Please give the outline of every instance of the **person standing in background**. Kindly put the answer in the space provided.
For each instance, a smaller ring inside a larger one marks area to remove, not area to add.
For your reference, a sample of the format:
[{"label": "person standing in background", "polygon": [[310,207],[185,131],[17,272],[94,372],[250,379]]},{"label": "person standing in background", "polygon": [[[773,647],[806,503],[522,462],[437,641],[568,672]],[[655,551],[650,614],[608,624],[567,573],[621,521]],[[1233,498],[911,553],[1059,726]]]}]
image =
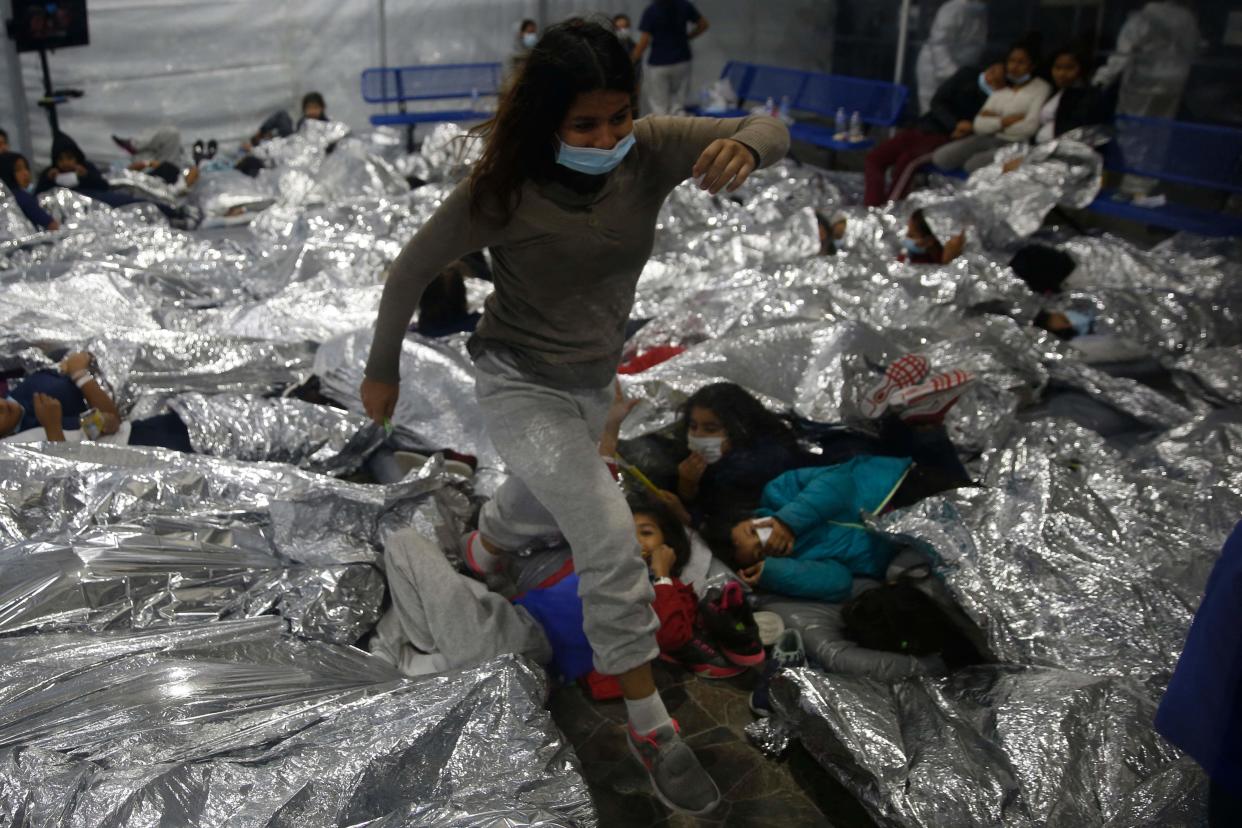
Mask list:
[{"label": "person standing in background", "polygon": [[[1139,10],[1129,15],[1119,32],[1115,50],[1106,63],[1096,71],[1092,84],[1108,88],[1121,79],[1116,110],[1118,114],[1174,119],[1180,109],[1182,94],[1200,46],[1201,35],[1195,15],[1184,2],[1176,0],[1161,0],[1147,3]],[[1124,175],[1119,190],[1130,196],[1149,194],[1157,182],[1153,179],[1131,175]]]},{"label": "person standing in background", "polygon": [[[613,17],[613,28],[627,53],[633,56],[637,45],[632,28],[629,16],[623,13],[619,13]],[[641,59],[634,60],[635,84],[634,118],[639,117],[642,79],[642,63]]]},{"label": "person standing in background", "polygon": [[689,41],[703,34],[709,27],[709,23],[689,0],[653,0],[643,13],[640,23],[640,38],[632,53],[633,62],[640,63],[645,52],[650,47],[647,76],[648,106],[652,115],[680,114],[689,95],[692,69],[692,57]]},{"label": "person standing in background", "polygon": [[962,67],[979,63],[987,42],[988,32],[987,7],[985,0],[948,0],[936,13],[926,42],[921,49],[917,58],[916,71],[920,114],[929,111],[935,91]]},{"label": "person standing in background", "polygon": [[516,34],[514,52],[510,55],[509,68],[510,77],[516,75],[528,55],[538,41],[538,25],[534,19],[524,19],[520,23]]}]

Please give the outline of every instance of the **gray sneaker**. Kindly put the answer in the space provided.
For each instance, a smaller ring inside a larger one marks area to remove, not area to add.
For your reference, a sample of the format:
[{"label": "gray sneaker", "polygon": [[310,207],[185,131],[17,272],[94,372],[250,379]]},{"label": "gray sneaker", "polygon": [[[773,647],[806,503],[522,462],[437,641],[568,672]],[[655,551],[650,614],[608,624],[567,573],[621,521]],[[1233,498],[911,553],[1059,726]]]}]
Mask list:
[{"label": "gray sneaker", "polygon": [[672,810],[696,816],[705,815],[715,809],[721,798],[718,787],[702,766],[690,747],[680,738],[678,724],[674,720],[670,726],[666,725],[640,737],[631,726],[627,726],[627,740],[631,751],[647,770],[656,796],[664,805]]}]

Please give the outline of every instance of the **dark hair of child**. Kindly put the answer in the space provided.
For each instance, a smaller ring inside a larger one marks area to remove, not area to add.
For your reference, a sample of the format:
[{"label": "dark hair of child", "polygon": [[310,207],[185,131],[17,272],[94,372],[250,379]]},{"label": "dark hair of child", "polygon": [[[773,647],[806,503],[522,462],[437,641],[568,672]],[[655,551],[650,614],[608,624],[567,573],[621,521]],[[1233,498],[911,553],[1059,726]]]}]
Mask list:
[{"label": "dark hair of child", "polygon": [[791,449],[797,450],[797,435],[791,423],[785,418],[768,410],[762,403],[740,386],[726,381],[705,386],[694,393],[682,407],[675,435],[681,444],[685,443],[691,411],[696,408],[711,410],[724,426],[732,451],[745,450],[764,440],[773,442]]},{"label": "dark hair of child", "polygon": [[664,538],[664,543],[672,549],[675,555],[672,571],[673,576],[679,575],[690,559],[690,541],[683,525],[664,504],[645,494],[637,493],[631,495],[628,499],[631,511],[635,516],[646,515],[654,519]]},{"label": "dark hair of child", "polygon": [[1025,282],[1032,291],[1038,294],[1057,293],[1061,291],[1064,280],[1072,273],[1076,266],[1074,259],[1066,253],[1058,249],[1040,244],[1029,244],[1019,249],[1010,260],[1009,265],[1016,275]]},{"label": "dark hair of child", "polygon": [[317,104],[321,109],[326,112],[326,104],[324,98],[321,93],[313,91],[305,94],[302,100],[301,106],[303,113],[310,104]]},{"label": "dark hair of child", "polygon": [[700,530],[701,536],[715,557],[733,571],[737,568],[736,552],[732,535],[733,527],[739,523],[753,518],[756,504],[742,503],[721,504],[708,516]]},{"label": "dark hair of child", "polygon": [[599,91],[620,91],[632,98],[635,91],[634,67],[630,57],[611,27],[579,18],[572,18],[547,29],[537,44],[525,58],[513,82],[502,92],[494,118],[470,130],[472,135],[483,138],[484,149],[470,176],[471,205],[476,214],[487,212],[507,222],[520,201],[522,186],[528,179],[547,180],[557,173],[557,131],[579,95]]},{"label": "dark hair of child", "polygon": [[984,657],[935,600],[908,581],[899,580],[865,591],[842,606],[842,615],[849,638],[864,648],[905,654],[917,657],[940,654],[951,671],[985,661]]}]

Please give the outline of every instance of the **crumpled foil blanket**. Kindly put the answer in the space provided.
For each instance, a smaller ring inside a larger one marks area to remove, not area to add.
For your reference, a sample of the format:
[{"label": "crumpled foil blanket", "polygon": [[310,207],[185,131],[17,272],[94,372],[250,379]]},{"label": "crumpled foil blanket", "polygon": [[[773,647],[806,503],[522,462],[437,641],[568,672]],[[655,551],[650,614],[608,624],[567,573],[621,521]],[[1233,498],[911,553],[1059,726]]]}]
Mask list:
[{"label": "crumpled foil blanket", "polygon": [[21,636],[0,641],[4,659],[0,709],[0,813],[7,823],[52,828],[69,825],[271,826],[276,825],[595,825],[594,812],[574,757],[542,707],[547,685],[541,670],[514,658],[502,658],[478,668],[411,682],[360,650],[291,639],[270,619],[250,619],[119,634]]},{"label": "crumpled foil blanket", "polygon": [[[348,647],[368,632],[381,607],[384,537],[410,525],[430,537],[470,505],[433,462],[402,483],[377,487],[342,481],[382,436],[362,419],[358,392],[386,268],[478,156],[456,125],[438,126],[412,156],[394,131],[347,135],[339,126],[312,124],[307,132],[263,146],[271,165],[255,180],[232,171],[205,174],[189,196],[210,216],[246,208],[249,228],[192,233],[174,230],[148,205],[114,210],[59,188],[41,197],[63,229],[37,234],[0,190],[0,367],[45,368],[54,349],[89,348],[122,409],[132,418],[177,409],[203,455],[97,445],[0,445],[0,630],[0,806],[9,823],[43,825],[592,824],[595,817],[572,755],[540,708],[546,688],[533,667],[509,659],[413,684]],[[1193,825],[1201,815],[1203,775],[1151,732],[1150,721],[1220,541],[1242,510],[1242,361],[1242,244],[1180,235],[1145,251],[1111,235],[1073,237],[1037,229],[1051,207],[1089,202],[1099,173],[1083,142],[1066,140],[1032,151],[1016,171],[982,170],[970,182],[925,190],[895,213],[859,207],[859,177],[780,162],[731,196],[709,197],[687,182],[667,201],[632,314],[648,322],[627,344],[627,356],[670,344],[685,352],[622,382],[642,403],[625,423],[625,438],[663,429],[697,386],[720,379],[741,383],[775,408],[865,428],[858,399],[890,360],[912,350],[978,375],[946,423],[981,485],[885,517],[878,527],[934,549],[948,589],[985,631],[999,664],[891,687],[804,670],[777,679],[775,720],[754,727],[755,740],[773,751],[796,737],[887,825]],[[482,428],[464,339],[409,336],[402,352],[402,392],[389,445],[431,451],[448,447],[480,458],[476,494],[503,480],[503,465]],[[1159,389],[1081,363],[1075,350],[1028,324],[1042,305],[1005,263],[1029,237],[1061,245],[1078,263],[1062,302],[1093,306],[1109,330],[1141,346],[1173,379]],[[1147,431],[1138,441],[1114,444],[1070,422],[1017,416],[1063,388],[1133,417]],[[938,236],[967,230],[966,253],[944,267],[897,262],[908,210],[923,204]],[[313,375],[344,412],[273,396]],[[816,215],[848,218],[836,256],[821,256]],[[472,308],[487,290],[471,282]],[[410,192],[406,175],[430,182]]]}]

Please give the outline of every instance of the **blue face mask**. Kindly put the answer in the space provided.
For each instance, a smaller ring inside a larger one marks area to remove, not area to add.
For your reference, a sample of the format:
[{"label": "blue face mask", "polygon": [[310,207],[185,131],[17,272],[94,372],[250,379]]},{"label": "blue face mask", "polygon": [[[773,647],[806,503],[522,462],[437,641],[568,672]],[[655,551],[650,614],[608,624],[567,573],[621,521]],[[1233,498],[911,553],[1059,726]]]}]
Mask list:
[{"label": "blue face mask", "polygon": [[981,72],[978,78],[979,87],[985,95],[990,97],[994,90],[992,88],[986,79],[986,72]]},{"label": "blue face mask", "polygon": [[561,141],[557,156],[557,163],[577,172],[592,175],[600,175],[608,173],[617,167],[636,143],[632,132],[610,149],[606,150],[584,147],[576,147],[570,146]]},{"label": "blue face mask", "polygon": [[926,249],[909,237],[903,237],[902,243],[907,252],[912,255],[922,255],[926,253]]},{"label": "blue face mask", "polygon": [[1028,72],[1027,74],[1020,76],[1007,75],[1007,79],[1010,84],[1017,86],[1021,86],[1031,80],[1032,75]]}]

